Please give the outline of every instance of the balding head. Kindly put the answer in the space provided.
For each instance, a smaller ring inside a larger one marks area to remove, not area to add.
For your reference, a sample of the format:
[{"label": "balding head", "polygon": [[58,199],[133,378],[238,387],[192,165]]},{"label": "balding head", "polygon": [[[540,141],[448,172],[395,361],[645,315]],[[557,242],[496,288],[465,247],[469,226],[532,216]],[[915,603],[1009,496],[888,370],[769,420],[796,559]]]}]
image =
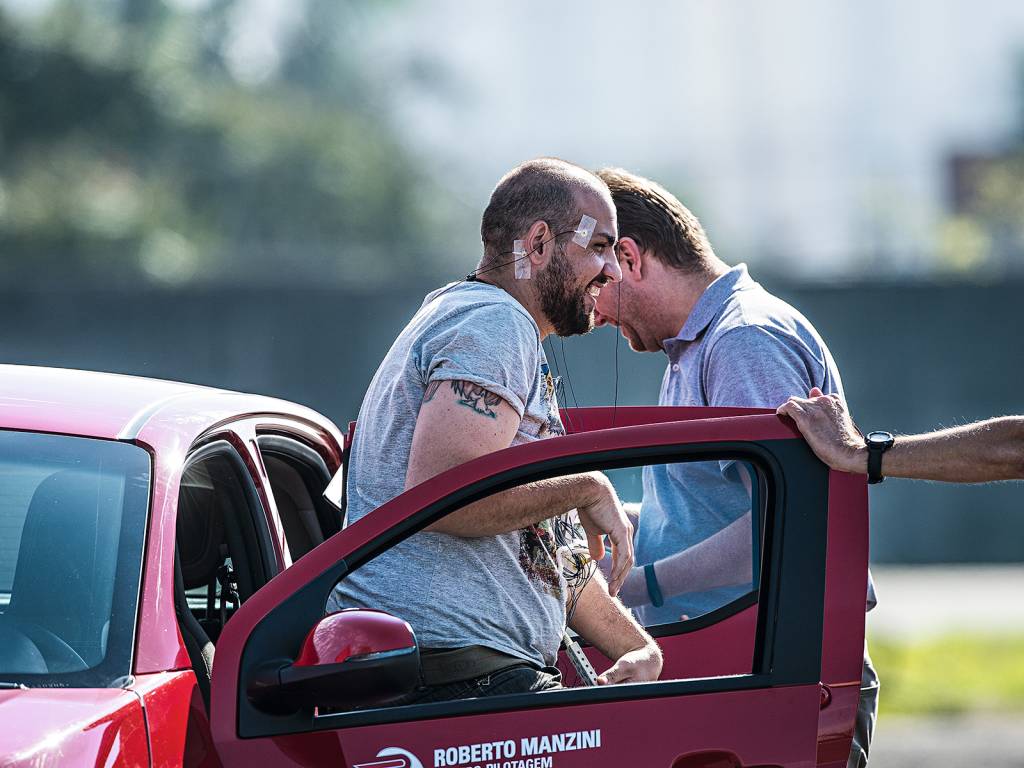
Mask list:
[{"label": "balding head", "polygon": [[527,231],[536,221],[546,221],[553,234],[574,230],[579,222],[584,204],[596,196],[610,201],[610,195],[604,183],[589,171],[566,161],[555,158],[539,158],[524,163],[509,171],[497,184],[482,217],[481,234],[484,247],[484,264],[491,266],[501,263],[500,256],[511,253],[515,239],[523,239]]}]

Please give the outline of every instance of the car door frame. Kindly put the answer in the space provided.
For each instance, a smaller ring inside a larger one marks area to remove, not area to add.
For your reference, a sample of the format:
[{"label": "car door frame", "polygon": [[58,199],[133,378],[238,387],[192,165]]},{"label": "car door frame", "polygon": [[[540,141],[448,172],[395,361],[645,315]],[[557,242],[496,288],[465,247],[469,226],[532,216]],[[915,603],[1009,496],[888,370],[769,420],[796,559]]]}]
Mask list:
[{"label": "car door frame", "polygon": [[[742,451],[753,443],[771,442],[811,456],[797,432],[778,418],[741,409],[725,409],[724,418],[678,421],[673,419],[712,415],[707,409],[620,409],[613,411],[617,426],[511,448],[483,457],[434,478],[410,490],[330,539],[256,593],[240,610],[221,638],[213,684],[211,715],[215,744],[227,766],[237,758],[259,755],[260,737],[332,729],[339,726],[316,726],[309,716],[304,723],[283,724],[280,718],[264,717],[252,708],[238,684],[245,674],[243,655],[259,656],[270,615],[289,610],[293,626],[296,620],[295,605],[304,600],[306,613],[282,643],[296,653],[307,630],[314,624],[329,589],[341,576],[378,552],[459,505],[544,472],[550,473],[575,463],[592,462],[597,454],[630,451],[663,454],[674,446],[685,446],[688,453],[701,444],[713,453],[734,449]],[[863,643],[863,612],[858,626],[839,627],[828,624],[848,620],[858,570],[866,578],[866,524],[861,515],[867,503],[850,483],[832,489],[827,469],[812,457],[807,465],[818,467],[798,483],[786,477],[775,494],[789,494],[790,501],[808,493],[809,483],[845,508],[853,534],[860,525],[863,535],[851,542],[834,540],[824,518],[817,522],[822,541],[820,560],[813,567],[819,576],[799,585],[768,583],[775,604],[762,620],[769,623],[777,644],[779,628],[789,633],[780,646],[803,649],[781,658],[770,654],[772,667],[765,673],[714,680],[688,680],[649,684],[641,695],[627,686],[595,690],[555,692],[569,704],[698,694],[721,690],[750,690],[765,686],[819,685],[825,665],[822,638],[852,637],[829,663],[832,685],[847,687],[859,679],[860,653],[849,653],[852,642]],[[815,591],[805,602],[818,606],[817,625],[786,628],[784,617],[809,582]],[[842,561],[853,565],[852,572],[840,573],[825,568],[826,551],[849,549]],[[841,740],[852,726],[852,715],[845,706],[831,737]],[[435,708],[433,716],[457,716],[466,702],[452,702],[444,712]],[[813,510],[805,509],[799,514],[813,524]],[[754,458],[770,461],[774,449]],[[834,604],[831,611],[824,605],[830,598]],[[783,574],[768,579],[794,579]],[[502,710],[500,701],[488,711]],[[523,710],[522,703],[507,706]]]}]

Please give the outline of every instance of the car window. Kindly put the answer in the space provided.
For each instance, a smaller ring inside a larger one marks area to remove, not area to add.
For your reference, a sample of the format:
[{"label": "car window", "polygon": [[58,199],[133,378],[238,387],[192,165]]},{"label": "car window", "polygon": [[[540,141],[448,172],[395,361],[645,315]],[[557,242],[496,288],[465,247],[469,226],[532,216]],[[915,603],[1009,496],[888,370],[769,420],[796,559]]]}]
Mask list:
[{"label": "car window", "polygon": [[241,605],[278,572],[265,512],[245,464],[232,445],[225,441],[216,441],[199,448],[187,460],[179,487],[176,532],[174,601],[179,627],[196,676],[202,698],[208,705],[210,679],[216,644],[223,629]]},{"label": "car window", "polygon": [[[696,659],[680,649],[671,660],[667,651],[662,681],[753,673],[762,532],[766,510],[768,475],[747,457],[722,455],[707,460],[576,468],[576,472],[603,468],[630,514],[637,517],[637,565],[619,596],[641,622],[666,642],[739,616],[728,630],[727,650]],[[327,602],[328,611],[357,607],[379,609],[408,622],[417,636],[425,669],[435,666],[429,659],[453,647],[478,646],[497,649],[522,661],[532,648],[551,647],[550,626],[564,608],[571,618],[580,595],[610,563],[592,561],[574,509],[565,514],[501,536],[463,539],[442,533],[420,532],[386,551],[343,578]],[[563,652],[557,664],[564,686],[581,684]],[[538,653],[528,661],[536,668],[552,664]],[[610,663],[598,654],[593,657],[598,674]],[[397,704],[422,704],[430,701],[414,698]],[[654,581],[644,566],[654,566]],[[465,697],[479,696],[467,687]],[[710,539],[721,530],[725,539]]]},{"label": "car window", "polygon": [[0,431],[0,679],[29,685],[102,686],[129,673],[137,605],[150,476],[150,456],[140,447],[117,442],[32,433]]},{"label": "car window", "polygon": [[755,591],[760,573],[761,524],[764,518],[764,475],[749,461],[724,460],[679,462],[610,470],[606,472],[634,523],[637,566],[646,567],[644,580],[624,595],[639,621],[649,627],[696,619],[720,609]]},{"label": "car window", "polygon": [[284,532],[292,561],[299,559],[340,529],[342,521],[337,509],[324,498],[324,491],[332,477],[323,458],[306,444],[282,435],[264,434],[258,438],[258,445]]},{"label": "car window", "polygon": [[215,641],[223,625],[237,608],[277,572],[264,511],[244,466],[234,449],[225,443],[218,443],[204,449],[191,458],[183,472],[180,486],[176,532],[176,554],[190,610],[197,614],[210,637]]}]

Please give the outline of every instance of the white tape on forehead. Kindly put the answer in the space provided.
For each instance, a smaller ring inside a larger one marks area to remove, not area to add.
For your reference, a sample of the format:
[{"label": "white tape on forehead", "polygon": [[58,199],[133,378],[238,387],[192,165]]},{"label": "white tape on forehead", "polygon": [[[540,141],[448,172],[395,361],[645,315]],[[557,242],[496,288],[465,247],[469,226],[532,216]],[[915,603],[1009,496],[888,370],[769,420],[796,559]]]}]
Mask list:
[{"label": "white tape on forehead", "polygon": [[594,232],[596,225],[596,220],[588,215],[584,214],[581,219],[579,224],[572,239],[574,243],[582,247],[586,248],[589,244]]},{"label": "white tape on forehead", "polygon": [[523,240],[514,240],[513,254],[515,267],[515,279],[530,279],[531,275],[531,263],[526,252]]}]

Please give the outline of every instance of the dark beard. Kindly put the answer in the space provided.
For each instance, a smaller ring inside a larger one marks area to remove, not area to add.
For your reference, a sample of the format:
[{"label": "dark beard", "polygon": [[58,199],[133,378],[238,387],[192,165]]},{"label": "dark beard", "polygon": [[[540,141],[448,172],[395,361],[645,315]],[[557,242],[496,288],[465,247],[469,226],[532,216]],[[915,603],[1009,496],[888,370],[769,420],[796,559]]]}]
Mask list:
[{"label": "dark beard", "polygon": [[585,289],[576,288],[575,284],[578,279],[571,266],[563,248],[557,247],[547,267],[537,275],[537,285],[542,311],[552,325],[557,335],[561,337],[589,333],[594,327],[594,314],[586,311],[584,300]]}]

